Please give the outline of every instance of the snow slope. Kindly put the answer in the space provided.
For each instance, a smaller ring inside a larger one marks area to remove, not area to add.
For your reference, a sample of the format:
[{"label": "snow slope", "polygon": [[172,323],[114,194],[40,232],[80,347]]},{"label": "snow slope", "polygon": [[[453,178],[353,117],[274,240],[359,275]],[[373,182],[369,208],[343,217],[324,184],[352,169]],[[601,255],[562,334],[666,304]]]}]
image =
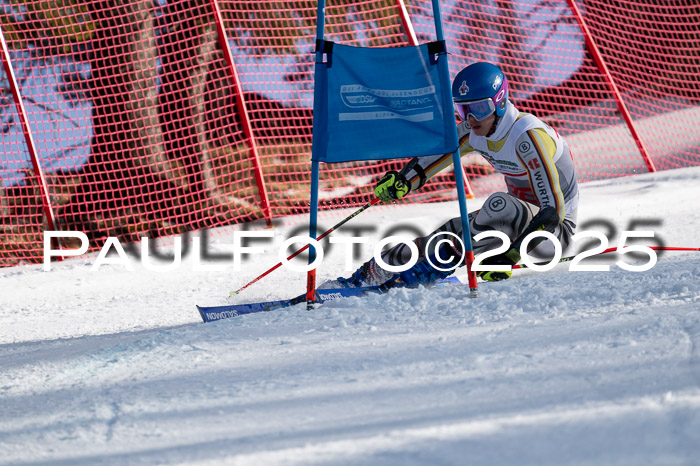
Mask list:
[{"label": "snow slope", "polygon": [[[190,255],[172,272],[151,272],[136,262],[132,272],[119,265],[105,265],[93,272],[94,256],[53,265],[50,273],[35,265],[0,270],[0,464],[26,465],[149,464],[476,464],[659,464],[700,465],[700,253],[668,253],[648,272],[627,272],[613,264],[608,272],[570,272],[566,263],[548,272],[518,271],[510,281],[481,285],[479,299],[469,299],[466,287],[390,291],[388,295],[337,301],[310,312],[300,307],[202,324],[194,304],[224,304],[229,290],[242,286],[277,262],[277,246],[296,225],[277,227],[267,253],[245,262],[243,271],[197,272]],[[631,221],[647,225],[666,246],[698,247],[700,167],[583,184],[579,229],[598,229],[608,236],[612,247]],[[414,225],[427,232],[458,212],[455,203],[371,209],[355,220],[381,237],[389,225]],[[280,269],[239,295],[238,302],[289,297],[303,292],[305,275]],[[344,255],[339,247],[327,256],[319,272],[323,280],[344,272]],[[212,253],[231,251],[232,229],[224,229],[212,238]],[[343,216],[321,218],[329,227]],[[360,255],[364,260],[372,251],[368,244]],[[470,210],[479,206],[479,200],[469,200]]]}]

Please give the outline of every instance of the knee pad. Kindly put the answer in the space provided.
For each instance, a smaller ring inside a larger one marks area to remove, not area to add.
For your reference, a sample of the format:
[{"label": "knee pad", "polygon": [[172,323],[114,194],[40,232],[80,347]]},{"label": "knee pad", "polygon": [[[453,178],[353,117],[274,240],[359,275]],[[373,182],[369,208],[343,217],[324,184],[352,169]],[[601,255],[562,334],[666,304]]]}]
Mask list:
[{"label": "knee pad", "polygon": [[526,204],[506,193],[498,192],[490,195],[471,223],[470,226],[473,235],[484,231],[497,230],[503,232],[512,239],[525,227],[527,226],[534,215],[535,208]]}]

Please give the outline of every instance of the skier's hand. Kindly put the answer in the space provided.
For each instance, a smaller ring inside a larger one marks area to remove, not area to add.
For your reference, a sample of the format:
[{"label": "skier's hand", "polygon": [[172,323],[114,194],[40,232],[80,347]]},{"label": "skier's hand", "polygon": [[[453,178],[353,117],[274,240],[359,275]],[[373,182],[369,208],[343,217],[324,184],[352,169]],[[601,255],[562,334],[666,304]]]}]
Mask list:
[{"label": "skier's hand", "polygon": [[401,199],[410,192],[411,186],[403,174],[395,171],[389,171],[380,179],[375,188],[375,195],[385,203]]},{"label": "skier's hand", "polygon": [[[503,265],[514,266],[520,259],[520,255],[518,249],[511,248],[506,252],[486,259],[483,263],[485,265]],[[499,281],[507,279],[511,277],[513,271],[481,271],[476,272],[478,276],[487,281]]]}]

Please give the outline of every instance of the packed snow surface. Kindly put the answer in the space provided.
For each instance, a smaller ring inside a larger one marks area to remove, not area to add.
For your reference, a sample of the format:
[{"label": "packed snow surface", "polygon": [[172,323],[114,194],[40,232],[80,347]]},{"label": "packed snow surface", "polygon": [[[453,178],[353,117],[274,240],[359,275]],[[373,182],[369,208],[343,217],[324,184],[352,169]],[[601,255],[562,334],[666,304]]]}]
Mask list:
[{"label": "packed snow surface", "polygon": [[[582,264],[609,264],[609,271],[572,272],[566,262],[547,272],[517,271],[509,281],[480,284],[478,299],[470,299],[468,287],[396,289],[384,295],[338,300],[308,312],[304,305],[203,324],[195,305],[228,304],[228,291],[239,288],[278,262],[279,245],[304,221],[299,219],[271,229],[272,241],[253,240],[249,246],[265,247],[265,253],[246,257],[239,272],[228,262],[203,261],[205,266],[224,270],[200,270],[192,253],[169,271],[152,271],[131,255],[132,272],[119,262],[94,269],[98,254],[54,264],[47,273],[40,264],[0,269],[0,465],[177,464],[218,465],[333,464],[513,464],[700,465],[700,252],[664,253],[649,271],[628,272],[615,264],[618,259],[637,266],[649,261],[643,254],[614,256],[605,262],[586,260]],[[699,247],[700,207],[700,167],[582,184],[578,230],[598,230],[616,247],[624,230],[651,230],[656,235],[633,244]],[[369,232],[372,242],[361,247],[352,268],[371,256],[374,243],[394,227],[411,236],[410,228],[426,233],[457,214],[457,203],[372,208],[351,222]],[[234,303],[293,297],[305,291],[305,274],[281,268],[239,294]],[[319,269],[319,281],[347,273],[343,245],[334,245]],[[232,252],[234,228],[211,232],[208,253],[223,256]],[[320,217],[327,228],[353,211]],[[478,207],[483,199],[468,200],[470,210]],[[590,237],[580,246],[593,247]]]}]

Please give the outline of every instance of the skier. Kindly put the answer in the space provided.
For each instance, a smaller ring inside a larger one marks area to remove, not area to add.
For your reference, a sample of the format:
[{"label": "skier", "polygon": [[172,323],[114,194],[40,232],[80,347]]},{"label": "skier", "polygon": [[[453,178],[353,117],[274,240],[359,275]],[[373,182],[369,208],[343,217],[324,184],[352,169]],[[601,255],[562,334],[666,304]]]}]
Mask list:
[{"label": "skier", "polygon": [[[508,99],[508,82],[503,72],[495,65],[485,62],[476,62],[457,73],[452,85],[454,105],[462,122],[457,125],[461,155],[476,151],[486,159],[496,171],[503,175],[508,191],[490,194],[481,209],[468,214],[472,237],[482,232],[496,230],[505,233],[512,242],[507,252],[485,259],[484,264],[514,265],[520,260],[519,241],[532,231],[543,230],[553,233],[565,250],[575,231],[579,192],[573,160],[567,143],[557,132],[533,115],[520,112]],[[450,220],[429,235],[415,240],[420,255],[417,263],[410,269],[399,274],[385,270],[372,257],[348,278],[340,277],[322,287],[350,287],[386,285],[401,281],[409,286],[428,285],[451,274],[454,270],[442,271],[434,267],[446,268],[464,265],[461,247],[458,242],[430,241],[431,250],[425,250],[430,238],[437,233],[450,232],[462,237],[461,217]],[[400,172],[390,171],[380,178],[374,193],[384,202],[398,200],[424,185],[429,178],[452,162],[452,153],[412,159]],[[407,244],[399,244],[381,254],[387,264],[395,266],[407,264],[412,256]],[[528,254],[538,259],[548,259],[554,256],[554,246],[551,241],[538,237],[529,243]],[[472,242],[475,255],[502,245],[500,239],[491,237]],[[476,272],[483,280],[496,281],[510,278],[511,272]]]}]

